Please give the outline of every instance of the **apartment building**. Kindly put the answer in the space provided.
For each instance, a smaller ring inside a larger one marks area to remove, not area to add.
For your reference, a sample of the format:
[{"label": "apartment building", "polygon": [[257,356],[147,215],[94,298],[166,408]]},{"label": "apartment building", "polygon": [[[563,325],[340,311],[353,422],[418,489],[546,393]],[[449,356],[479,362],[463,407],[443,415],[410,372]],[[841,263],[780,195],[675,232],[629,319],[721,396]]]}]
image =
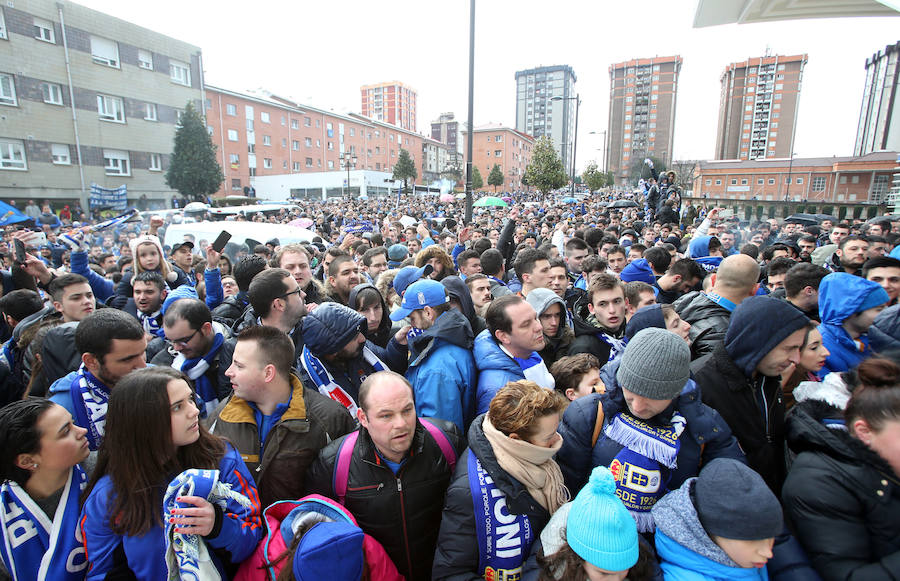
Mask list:
[{"label": "apartment building", "polygon": [[[534,141],[533,137],[514,129],[497,124],[489,124],[482,126],[473,129],[473,167],[477,167],[484,182],[483,189],[493,189],[488,185],[487,180],[494,165],[499,165],[505,180],[499,190],[511,191],[523,189],[522,179],[526,169],[531,160]],[[466,132],[465,139],[467,144],[468,136]]]},{"label": "apartment building", "polygon": [[874,54],[866,63],[866,80],[853,155],[862,155],[876,151],[900,151],[900,95],[900,45],[900,41]]},{"label": "apartment building", "polygon": [[417,128],[416,118],[417,96],[415,89],[396,81],[361,86],[361,111],[363,116],[415,132]]},{"label": "apartment building", "polygon": [[516,130],[526,135],[536,138],[547,136],[551,138],[564,167],[569,174],[575,139],[576,94],[574,86],[577,80],[574,70],[569,65],[554,65],[519,71],[515,72],[516,86]]}]

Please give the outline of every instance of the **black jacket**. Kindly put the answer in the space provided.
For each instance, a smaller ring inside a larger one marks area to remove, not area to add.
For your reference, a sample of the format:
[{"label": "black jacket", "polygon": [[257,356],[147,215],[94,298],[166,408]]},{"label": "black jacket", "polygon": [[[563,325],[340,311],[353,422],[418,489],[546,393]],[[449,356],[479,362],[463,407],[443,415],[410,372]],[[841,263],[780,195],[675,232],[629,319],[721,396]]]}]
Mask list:
[{"label": "black jacket", "polygon": [[575,337],[572,341],[568,349],[567,355],[573,355],[581,353],[588,353],[597,357],[600,362],[601,367],[609,361],[611,349],[610,345],[597,337],[597,333],[603,333],[620,340],[624,337],[626,323],[624,319],[618,329],[614,330],[596,326],[588,322],[589,312],[587,307],[589,300],[586,293],[575,306],[573,310],[574,333]]},{"label": "black jacket", "polygon": [[246,292],[242,291],[235,295],[226,297],[220,304],[211,311],[212,319],[232,329],[237,321],[241,320],[245,312],[249,307],[249,300]]},{"label": "black jacket", "polygon": [[822,423],[823,419],[842,416],[841,411],[823,402],[806,400],[793,408],[787,423],[787,437],[791,450],[798,453],[783,489],[783,500],[786,514],[813,565],[826,581],[841,580],[867,581],[900,579],[900,480],[888,464],[869,448],[843,430],[828,428]]},{"label": "black jacket", "polygon": [[[726,350],[724,344],[718,344],[711,353],[691,363],[691,372],[700,389],[703,403],[719,412],[733,432],[746,456],[748,465],[760,474],[775,494],[779,494],[785,475],[784,440],[784,423],[785,407],[778,377],[759,376],[755,379],[748,378],[742,369],[736,365]],[[763,413],[763,404],[768,409]]]},{"label": "black jacket", "polygon": [[[474,453],[493,480],[496,487],[505,495],[507,509],[510,514],[527,514],[536,539],[552,515],[530,495],[524,485],[508,474],[500,467],[492,448],[485,435],[482,426],[484,415],[480,415],[472,423],[468,431],[469,449],[459,458],[446,498],[435,555],[432,579],[436,581],[474,581],[484,579],[483,572],[478,572],[480,554],[471,488],[469,483],[468,454]],[[523,557],[523,565],[528,556],[527,550]]]},{"label": "black jacket", "polygon": [[693,291],[674,301],[673,306],[680,317],[691,325],[689,335],[694,351],[701,355],[711,353],[715,347],[723,342],[729,325],[731,312],[711,300],[704,293],[697,291]]},{"label": "black jacket", "polygon": [[[345,505],[362,529],[381,543],[401,574],[406,576],[409,581],[431,580],[432,563],[445,493],[451,477],[450,467],[436,442],[421,424],[417,423],[410,454],[396,476],[376,452],[375,446],[366,429],[361,428],[350,462]],[[324,448],[308,471],[306,480],[308,492],[336,499],[333,484],[337,455],[344,436]],[[462,463],[464,440],[454,424],[438,419],[429,419],[447,435]]]},{"label": "black jacket", "polygon": [[357,297],[360,291],[367,288],[371,288],[377,293],[381,303],[382,309],[382,318],[378,328],[374,331],[370,331],[366,330],[365,334],[368,339],[380,347],[385,348],[392,337],[392,322],[390,319],[390,310],[386,302],[373,284],[369,283],[361,283],[353,288],[349,294],[348,301],[350,308],[358,312],[357,305]]}]

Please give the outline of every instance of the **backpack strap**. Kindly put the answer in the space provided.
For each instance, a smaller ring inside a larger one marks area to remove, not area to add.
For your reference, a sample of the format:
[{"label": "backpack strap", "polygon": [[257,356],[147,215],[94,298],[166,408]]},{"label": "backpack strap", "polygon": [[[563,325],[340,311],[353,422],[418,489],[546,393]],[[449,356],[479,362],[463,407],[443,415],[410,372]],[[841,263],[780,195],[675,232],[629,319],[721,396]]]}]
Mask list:
[{"label": "backpack strap", "polygon": [[592,435],[591,444],[591,448],[593,449],[597,442],[601,433],[604,420],[603,402],[600,398],[598,402],[596,419]]},{"label": "backpack strap", "polygon": [[457,456],[455,451],[449,440],[444,432],[430,421],[424,418],[419,418],[420,422],[436,442],[453,472],[457,460]]},{"label": "backpack strap", "polygon": [[350,433],[344,438],[339,447],[334,468],[333,481],[333,489],[339,503],[344,506],[348,484],[350,464],[353,451],[359,435],[359,429]]}]

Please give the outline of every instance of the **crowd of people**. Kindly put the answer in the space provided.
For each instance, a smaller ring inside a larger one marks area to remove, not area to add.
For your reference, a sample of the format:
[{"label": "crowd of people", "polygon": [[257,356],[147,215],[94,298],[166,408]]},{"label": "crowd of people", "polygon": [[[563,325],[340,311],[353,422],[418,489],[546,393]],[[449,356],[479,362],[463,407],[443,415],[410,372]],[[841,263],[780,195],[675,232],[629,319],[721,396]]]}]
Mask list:
[{"label": "crowd of people", "polygon": [[511,193],[508,207],[478,208],[468,224],[458,203],[416,198],[395,207],[395,200],[334,200],[234,218],[258,222],[262,241],[268,224],[305,218],[316,235],[307,243],[282,243],[276,238],[224,254],[195,235],[164,245],[171,217],[101,226],[83,214],[45,209],[23,225],[4,229],[0,338],[0,477],[3,577],[12,579],[469,580],[900,579],[900,221],[884,215],[869,221],[803,218],[741,222],[717,207],[684,207],[673,175],[655,175],[636,193],[583,194],[575,203],[554,195]]}]

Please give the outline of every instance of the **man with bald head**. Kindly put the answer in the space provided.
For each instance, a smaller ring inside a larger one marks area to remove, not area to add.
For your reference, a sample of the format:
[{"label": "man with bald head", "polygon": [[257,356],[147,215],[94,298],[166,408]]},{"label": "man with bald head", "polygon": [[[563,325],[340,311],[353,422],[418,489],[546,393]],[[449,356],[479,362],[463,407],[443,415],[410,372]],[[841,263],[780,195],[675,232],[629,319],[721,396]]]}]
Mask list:
[{"label": "man with bald head", "polygon": [[673,305],[681,319],[691,324],[689,335],[696,353],[703,354],[712,352],[716,345],[723,341],[727,331],[732,311],[745,299],[754,295],[758,289],[759,267],[754,259],[744,254],[735,254],[724,259],[715,273],[711,275],[711,288],[707,291],[691,292],[678,299]]}]

